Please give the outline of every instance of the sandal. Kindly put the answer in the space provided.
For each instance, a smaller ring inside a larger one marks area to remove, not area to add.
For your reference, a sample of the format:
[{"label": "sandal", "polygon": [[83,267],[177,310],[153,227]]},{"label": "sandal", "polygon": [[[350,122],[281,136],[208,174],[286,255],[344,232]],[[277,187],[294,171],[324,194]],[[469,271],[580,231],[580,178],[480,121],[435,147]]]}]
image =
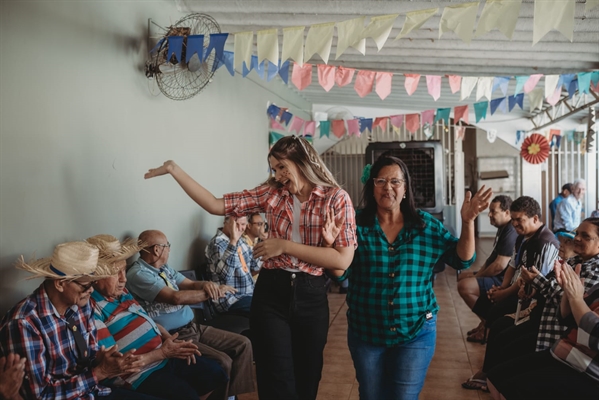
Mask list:
[{"label": "sandal", "polygon": [[485,392],[488,392],[487,381],[486,379],[478,379],[473,377],[476,375],[472,375],[469,379],[461,384],[462,387],[469,390],[481,390]]},{"label": "sandal", "polygon": [[466,340],[469,342],[479,343],[484,344],[486,343],[487,329],[483,327],[484,328],[467,337]]},{"label": "sandal", "polygon": [[467,334],[469,336],[474,334],[480,330],[484,328],[484,324],[482,321],[478,326],[468,331]]}]

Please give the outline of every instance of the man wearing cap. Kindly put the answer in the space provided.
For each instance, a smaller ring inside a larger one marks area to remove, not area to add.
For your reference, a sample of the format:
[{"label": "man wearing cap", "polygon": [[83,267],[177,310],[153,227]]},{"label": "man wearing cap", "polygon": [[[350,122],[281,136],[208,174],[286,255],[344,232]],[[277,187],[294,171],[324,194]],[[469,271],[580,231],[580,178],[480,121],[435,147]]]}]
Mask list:
[{"label": "man wearing cap", "polygon": [[161,326],[155,323],[125,288],[126,278],[126,259],[138,252],[141,248],[135,240],[129,239],[121,244],[115,237],[108,235],[97,235],[86,240],[99,248],[101,258],[112,265],[117,274],[95,282],[91,302],[95,311],[94,315],[98,332],[99,343],[108,347],[116,343],[124,352],[136,348],[135,354],[140,356],[144,365],[138,373],[112,379],[106,385],[131,388],[136,391],[168,399],[175,393],[178,399],[205,399],[215,389],[224,392],[228,377],[216,361],[201,356],[196,345],[189,341],[177,340],[178,334],[171,335]]},{"label": "man wearing cap", "polygon": [[108,348],[99,348],[96,338],[97,334],[89,301],[93,281],[111,275],[112,271],[105,265],[98,263],[98,249],[86,242],[71,242],[57,245],[52,257],[25,263],[22,256],[16,266],[31,273],[36,277],[44,277],[44,281],[33,293],[13,307],[0,322],[0,355],[5,356],[14,353],[25,359],[25,377],[19,393],[26,399],[145,399],[155,398],[122,389],[112,390],[99,384],[103,380],[124,374],[137,373],[142,364],[140,358],[131,352],[121,354],[116,346]]},{"label": "man wearing cap", "polygon": [[172,335],[177,333],[182,340],[192,339],[203,356],[214,359],[220,364],[230,378],[228,390],[228,397],[255,391],[252,364],[253,359],[251,343],[248,338],[234,333],[202,325],[195,325],[193,310],[188,306],[211,299],[215,300],[225,296],[226,292],[235,293],[234,289],[228,286],[206,281],[192,281],[173,269],[167,264],[170,252],[170,244],[163,232],[148,229],[139,235],[139,240],[147,245],[140,253],[140,257],[127,271],[127,289],[157,323],[161,325]]}]

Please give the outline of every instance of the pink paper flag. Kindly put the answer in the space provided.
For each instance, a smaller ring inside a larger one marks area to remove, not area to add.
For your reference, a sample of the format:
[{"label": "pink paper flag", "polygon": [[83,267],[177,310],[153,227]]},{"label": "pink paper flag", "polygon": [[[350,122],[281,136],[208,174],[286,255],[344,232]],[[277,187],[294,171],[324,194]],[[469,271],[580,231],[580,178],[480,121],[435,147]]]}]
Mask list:
[{"label": "pink paper flag", "polygon": [[360,70],[357,76],[354,88],[360,97],[364,97],[369,94],[372,90],[373,85],[376,73],[374,71]]},{"label": "pink paper flag", "polygon": [[468,105],[463,105],[465,106],[459,106],[454,108],[454,120],[457,124],[461,118],[464,122],[468,124]]},{"label": "pink paper flag", "polygon": [[305,64],[301,65],[294,63],[292,74],[292,81],[297,88],[301,91],[311,84],[312,78],[312,64]]},{"label": "pink paper flag", "polygon": [[450,87],[452,94],[454,94],[459,91],[460,91],[461,87],[461,81],[462,77],[461,76],[453,75],[447,75],[449,82]]},{"label": "pink paper flag", "polygon": [[590,87],[594,92],[599,93],[599,82],[598,80],[597,84],[593,86],[593,82],[591,81]]},{"label": "pink paper flag", "polygon": [[393,127],[397,128],[397,129],[401,128],[402,125],[404,121],[404,115],[392,115],[394,116],[390,116],[390,121]]},{"label": "pink paper flag", "polygon": [[335,77],[335,81],[338,86],[341,87],[348,85],[352,81],[355,71],[355,69],[351,68],[347,68],[340,66],[337,69]]},{"label": "pink paper flag", "polygon": [[432,125],[433,123],[435,112],[434,108],[433,110],[427,110],[422,112],[422,125],[427,124]]},{"label": "pink paper flag", "polygon": [[332,123],[332,130],[333,134],[337,137],[340,138],[344,135],[346,131],[345,126],[345,121],[343,120],[333,120]]},{"label": "pink paper flag", "polygon": [[388,117],[378,117],[374,119],[373,127],[375,127],[379,126],[383,132],[386,132],[387,126],[387,121]]},{"label": "pink paper flag", "polygon": [[405,117],[406,129],[411,133],[415,133],[420,127],[420,115],[418,114],[407,114]]},{"label": "pink paper flag", "polygon": [[561,96],[561,86],[557,88],[556,89],[552,95],[546,99],[547,103],[551,105],[555,105],[559,100]]},{"label": "pink paper flag", "polygon": [[465,131],[466,127],[464,126],[455,126],[455,136],[457,140],[463,140],[464,138]]},{"label": "pink paper flag", "polygon": [[315,130],[315,121],[306,121],[304,128],[304,136],[314,136]]},{"label": "pink paper flag", "polygon": [[532,91],[535,87],[543,75],[544,74],[533,74],[535,75],[530,75],[524,86],[524,93],[528,93]]},{"label": "pink paper flag", "polygon": [[271,119],[271,129],[278,130],[285,130],[285,129],[279,122],[274,119]]},{"label": "pink paper flag", "polygon": [[418,86],[419,80],[421,75],[419,74],[404,74],[405,78],[405,81],[404,86],[408,94],[408,95],[412,95],[416,90]]},{"label": "pink paper flag", "polygon": [[294,117],[290,127],[289,132],[296,132],[300,134],[304,125],[305,120],[299,117],[295,116]]},{"label": "pink paper flag", "polygon": [[360,137],[360,127],[359,120],[357,119],[347,120],[348,136],[352,136],[353,135],[359,137]]},{"label": "pink paper flag", "polygon": [[436,102],[440,96],[441,90],[441,76],[437,76],[428,75],[426,76],[428,92],[432,97]]},{"label": "pink paper flag", "polygon": [[332,65],[319,64],[317,65],[318,73],[318,80],[320,84],[328,93],[335,83],[335,77],[336,67]]},{"label": "pink paper flag", "polygon": [[393,74],[390,72],[376,72],[376,87],[375,91],[383,101],[391,92],[391,87]]}]

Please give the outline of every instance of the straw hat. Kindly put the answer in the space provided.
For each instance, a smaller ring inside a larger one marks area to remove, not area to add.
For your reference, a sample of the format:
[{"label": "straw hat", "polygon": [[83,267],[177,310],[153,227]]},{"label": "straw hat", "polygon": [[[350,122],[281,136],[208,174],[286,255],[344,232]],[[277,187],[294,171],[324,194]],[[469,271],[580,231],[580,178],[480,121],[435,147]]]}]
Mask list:
[{"label": "straw hat", "polygon": [[99,252],[98,248],[86,242],[80,241],[75,242],[69,242],[57,245],[51,257],[33,260],[26,264],[22,255],[17,262],[16,267],[33,274],[29,279],[37,278],[41,277],[50,279],[63,280],[94,281],[114,275],[112,269],[103,261],[99,259]]},{"label": "straw hat", "polygon": [[103,261],[109,264],[119,261],[125,260],[137,253],[143,248],[142,244],[138,240],[130,238],[121,243],[117,238],[111,235],[101,234],[86,239],[86,241],[99,249],[99,258]]}]

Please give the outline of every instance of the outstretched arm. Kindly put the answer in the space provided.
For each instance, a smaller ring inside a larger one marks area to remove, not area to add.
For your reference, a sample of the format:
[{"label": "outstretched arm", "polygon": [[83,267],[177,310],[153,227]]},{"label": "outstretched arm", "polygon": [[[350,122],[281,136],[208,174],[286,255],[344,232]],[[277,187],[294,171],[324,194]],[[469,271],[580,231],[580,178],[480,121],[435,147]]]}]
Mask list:
[{"label": "outstretched arm", "polygon": [[467,261],[473,257],[475,249],[474,222],[477,216],[488,207],[492,194],[491,188],[485,190],[485,186],[482,186],[474,196],[472,196],[471,192],[467,192],[461,209],[462,227],[460,237],[456,248],[457,254],[461,260]]},{"label": "outstretched arm", "polygon": [[222,198],[217,198],[210,192],[192,178],[172,160],[168,160],[161,166],[157,168],[151,169],[143,176],[147,179],[163,175],[170,174],[188,195],[193,200],[204,209],[211,214],[216,215],[224,215],[225,211],[225,204]]}]

